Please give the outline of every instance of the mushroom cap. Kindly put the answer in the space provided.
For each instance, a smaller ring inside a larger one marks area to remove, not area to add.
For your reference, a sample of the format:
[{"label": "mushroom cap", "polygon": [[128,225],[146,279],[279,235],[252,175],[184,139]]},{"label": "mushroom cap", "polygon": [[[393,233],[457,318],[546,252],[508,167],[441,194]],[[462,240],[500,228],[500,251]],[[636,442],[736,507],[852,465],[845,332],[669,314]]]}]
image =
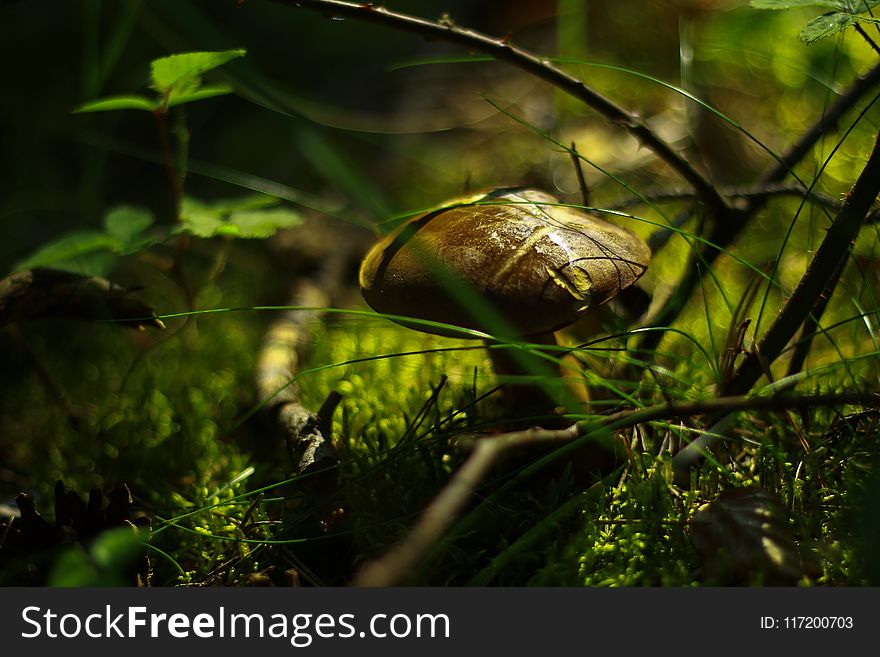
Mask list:
[{"label": "mushroom cap", "polygon": [[[450,201],[441,208],[409,220],[379,242],[366,254],[360,269],[360,285],[365,301],[377,312],[412,317],[497,334],[500,326],[485,309],[488,304],[518,336],[532,336],[551,332],[571,324],[590,309],[603,304],[634,283],[645,272],[652,255],[646,243],[629,230],[575,208],[562,206],[557,198],[539,190],[507,188]],[[448,330],[398,322],[428,332],[463,337]]]}]

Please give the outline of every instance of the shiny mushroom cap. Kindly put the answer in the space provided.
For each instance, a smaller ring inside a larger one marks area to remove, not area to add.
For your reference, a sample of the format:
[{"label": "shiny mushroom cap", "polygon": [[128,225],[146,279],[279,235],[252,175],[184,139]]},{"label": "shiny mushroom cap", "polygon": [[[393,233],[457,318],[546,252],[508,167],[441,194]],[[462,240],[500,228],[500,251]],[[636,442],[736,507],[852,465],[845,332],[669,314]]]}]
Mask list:
[{"label": "shiny mushroom cap", "polygon": [[[440,209],[412,218],[375,245],[366,255],[360,268],[360,286],[365,300],[376,312],[407,316],[497,334],[498,325],[484,309],[488,304],[516,334],[527,336],[543,335],[571,324],[590,309],[603,304],[634,283],[645,271],[651,259],[650,249],[642,239],[630,231],[575,208],[561,206],[558,199],[537,189],[500,189],[448,202]],[[438,328],[399,322],[419,330],[448,335],[460,335]]]}]

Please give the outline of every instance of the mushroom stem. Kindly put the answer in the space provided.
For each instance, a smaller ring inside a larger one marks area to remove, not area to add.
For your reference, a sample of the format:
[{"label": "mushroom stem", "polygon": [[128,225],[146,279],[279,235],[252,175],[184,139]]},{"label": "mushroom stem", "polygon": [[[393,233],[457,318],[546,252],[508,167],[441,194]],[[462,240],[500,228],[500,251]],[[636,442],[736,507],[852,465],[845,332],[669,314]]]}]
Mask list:
[{"label": "mushroom stem", "polygon": [[551,332],[528,337],[523,343],[511,342],[485,342],[506,403],[520,415],[545,415],[553,412],[559,407],[569,406],[573,397],[560,377],[560,371],[548,360],[547,355],[554,357],[556,355],[542,350],[535,345],[545,345],[551,347],[559,347],[555,334]]}]

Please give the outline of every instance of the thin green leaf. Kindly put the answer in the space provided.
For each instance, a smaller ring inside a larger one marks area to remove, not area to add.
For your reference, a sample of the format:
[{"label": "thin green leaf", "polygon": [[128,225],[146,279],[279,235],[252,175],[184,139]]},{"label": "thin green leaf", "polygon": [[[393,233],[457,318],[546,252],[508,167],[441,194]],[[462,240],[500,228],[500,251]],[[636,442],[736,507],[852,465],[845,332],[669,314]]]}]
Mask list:
[{"label": "thin green leaf", "polygon": [[195,90],[182,93],[178,93],[176,88],[170,94],[167,106],[171,107],[209,98],[229,94],[233,91],[232,87],[228,85],[213,85],[201,87]]},{"label": "thin green leaf", "polygon": [[63,236],[38,249],[34,254],[17,265],[15,270],[22,270],[50,266],[54,268],[81,271],[84,264],[91,258],[98,255],[105,255],[115,252],[119,246],[118,238],[103,232],[91,230],[71,233]]},{"label": "thin green leaf", "polygon": [[807,44],[811,44],[817,41],[831,36],[859,22],[859,19],[851,14],[839,12],[826,14],[811,21],[804,27],[799,36],[801,40]]},{"label": "thin green leaf", "polygon": [[245,55],[246,49],[236,49],[224,51],[214,51],[183,53],[155,60],[151,63],[151,72],[152,86],[163,94],[168,93],[174,86],[178,85],[187,79],[195,78],[232,60]]},{"label": "thin green leaf", "polygon": [[123,243],[129,242],[132,237],[141,233],[155,222],[151,212],[147,209],[134,206],[122,205],[113,208],[107,213],[104,222],[108,234],[115,236]]},{"label": "thin green leaf", "polygon": [[333,183],[334,186],[366,208],[375,216],[380,217],[388,216],[391,211],[379,187],[372,181],[367,173],[352,163],[345,153],[336,147],[318,131],[304,128],[298,135],[299,152],[317,172]]},{"label": "thin green leaf", "polygon": [[781,10],[802,7],[823,6],[828,7],[830,4],[832,9],[841,9],[838,5],[842,3],[831,0],[824,2],[821,0],[751,0],[750,6],[754,8],[760,9]]},{"label": "thin green leaf", "polygon": [[124,205],[111,209],[106,216],[104,222],[107,234],[112,236],[118,240],[118,247],[117,252],[121,255],[137,252],[150,245],[155,241],[152,237],[143,233],[155,222],[152,213],[143,208]]},{"label": "thin green leaf", "polygon": [[73,113],[85,113],[109,111],[124,110],[131,109],[152,112],[157,108],[158,102],[142,96],[136,95],[120,95],[87,102],[74,108]]}]

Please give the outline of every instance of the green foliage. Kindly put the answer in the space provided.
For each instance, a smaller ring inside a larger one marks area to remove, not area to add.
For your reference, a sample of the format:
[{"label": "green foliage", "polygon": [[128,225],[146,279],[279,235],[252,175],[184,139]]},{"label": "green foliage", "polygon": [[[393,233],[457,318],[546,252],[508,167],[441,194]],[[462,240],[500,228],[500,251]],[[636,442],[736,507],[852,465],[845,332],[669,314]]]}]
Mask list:
[{"label": "green foliage", "polygon": [[751,6],[761,9],[786,9],[802,7],[819,7],[833,9],[850,13],[857,13],[867,11],[880,3],[878,0],[751,0]]},{"label": "green foliage", "polygon": [[[149,231],[154,222],[152,214],[144,208],[123,205],[112,208],[104,217],[104,230],[83,230],[64,235],[41,247],[33,254],[16,265],[15,271],[39,267],[48,267],[92,275],[106,275],[111,271],[118,257],[136,253],[166,239]],[[274,235],[278,230],[295,227],[301,223],[300,215],[291,209],[280,206],[280,200],[267,195],[252,195],[245,197],[205,203],[190,197],[184,199],[181,216],[182,224],[170,234],[186,233],[203,238],[221,236],[234,238],[263,239]]]},{"label": "green foliage", "polygon": [[216,201],[211,203],[202,202],[190,197],[184,198],[181,210],[181,230],[198,237],[207,238],[218,236],[241,238],[268,238],[281,229],[296,227],[301,223],[301,215],[288,208],[279,206],[280,200],[267,195],[252,195],[246,197]]},{"label": "green foliage", "polygon": [[255,470],[249,467],[218,488],[215,484],[197,486],[183,493],[172,493],[169,500],[175,512],[159,519],[159,528],[155,533],[151,545],[165,547],[175,556],[166,553],[163,559],[157,560],[157,567],[164,573],[166,580],[176,574],[178,583],[221,583],[229,585],[244,585],[248,575],[260,569],[261,542],[272,537],[266,529],[271,522],[262,507],[254,502],[260,499],[244,493],[243,484]]},{"label": "green foliage", "polygon": [[155,243],[155,237],[147,232],[154,222],[152,214],[146,209],[122,204],[113,208],[104,216],[104,230],[86,230],[73,232],[62,236],[38,249],[35,253],[16,265],[15,270],[47,267],[93,275],[106,275],[112,268],[117,257],[135,253]]},{"label": "green foliage", "polygon": [[880,3],[878,0],[752,0],[751,6],[760,9],[787,9],[805,7],[816,7],[832,9],[837,11],[829,12],[809,22],[802,30],[800,34],[801,40],[809,44],[834,35],[851,26],[857,25],[861,22],[878,22],[872,17],[858,16],[862,13],[867,12]]},{"label": "green foliage", "polygon": [[800,39],[809,45],[821,39],[832,36],[849,27],[855,25],[859,22],[859,18],[849,13],[836,12],[827,14],[813,20],[804,27],[800,34]]},{"label": "green foliage", "polygon": [[131,109],[152,112],[165,111],[171,107],[231,93],[233,89],[227,85],[203,85],[201,75],[247,54],[244,48],[226,51],[182,53],[155,60],[151,64],[151,86],[158,94],[157,98],[135,95],[121,95],[90,101],[79,106],[73,111],[81,113],[98,112]]},{"label": "green foliage", "polygon": [[164,95],[168,95],[185,89],[191,91],[201,84],[200,76],[206,72],[214,69],[236,58],[243,57],[246,52],[244,48],[219,52],[197,52],[178,54],[155,60],[151,64],[151,86]]}]

